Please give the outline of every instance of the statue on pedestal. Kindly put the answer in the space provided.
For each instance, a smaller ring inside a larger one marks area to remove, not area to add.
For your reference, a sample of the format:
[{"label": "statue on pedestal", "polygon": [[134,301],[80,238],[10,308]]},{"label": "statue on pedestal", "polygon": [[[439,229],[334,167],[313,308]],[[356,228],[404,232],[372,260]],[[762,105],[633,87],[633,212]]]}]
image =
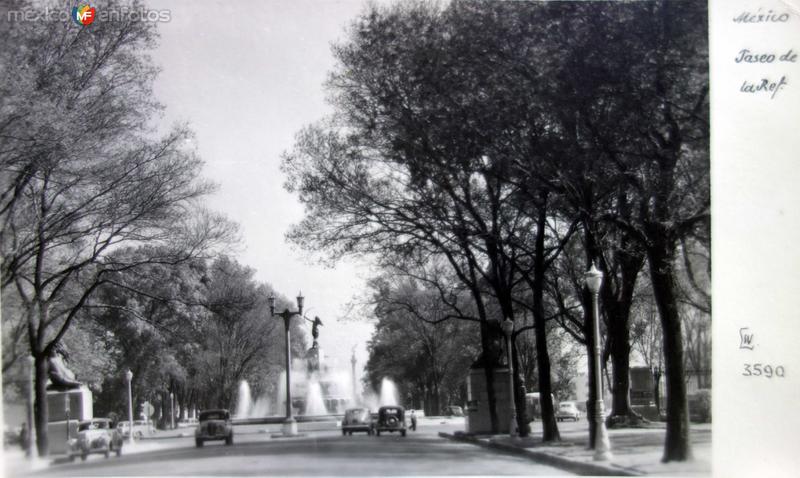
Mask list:
[{"label": "statue on pedestal", "polygon": [[48,389],[63,391],[80,388],[82,383],[76,380],[75,374],[67,366],[65,362],[68,357],[66,350],[60,344],[56,344],[51,350],[48,360],[48,371],[50,382]]},{"label": "statue on pedestal", "polygon": [[319,317],[315,316],[312,327],[312,336],[314,340],[315,344],[319,335],[319,331],[318,327],[323,325]]},{"label": "statue on pedestal", "polygon": [[309,375],[320,371],[321,365],[321,352],[317,341],[319,334],[319,326],[323,325],[319,317],[315,316],[312,327],[312,332],[313,342],[311,348],[307,351],[306,355],[307,367]]}]

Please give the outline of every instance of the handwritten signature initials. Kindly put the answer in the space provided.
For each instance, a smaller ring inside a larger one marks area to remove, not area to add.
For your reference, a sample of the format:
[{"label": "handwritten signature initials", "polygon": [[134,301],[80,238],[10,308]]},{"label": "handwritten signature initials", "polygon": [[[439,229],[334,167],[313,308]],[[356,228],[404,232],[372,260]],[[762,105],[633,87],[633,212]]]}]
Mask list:
[{"label": "handwritten signature initials", "polygon": [[742,349],[753,350],[754,348],[753,342],[754,334],[752,333],[748,333],[749,329],[748,327],[739,328],[740,342],[739,348]]}]

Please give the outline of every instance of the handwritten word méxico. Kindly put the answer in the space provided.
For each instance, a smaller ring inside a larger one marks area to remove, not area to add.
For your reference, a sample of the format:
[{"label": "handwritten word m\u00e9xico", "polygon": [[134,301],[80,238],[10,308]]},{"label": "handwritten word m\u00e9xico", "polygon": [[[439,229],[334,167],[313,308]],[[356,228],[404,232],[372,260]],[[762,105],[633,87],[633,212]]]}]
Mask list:
[{"label": "handwritten word m\u00e9xico", "polygon": [[765,15],[761,8],[755,13],[747,12],[745,11],[733,19],[734,22],[739,23],[785,23],[789,21],[790,17],[790,13],[774,13],[773,10],[769,10]]},{"label": "handwritten word m\u00e9xico", "polygon": [[758,53],[752,52],[748,49],[741,49],[735,60],[736,63],[773,63],[776,58],[781,62],[797,62],[798,54],[791,49],[786,53],[780,56],[770,53]]}]

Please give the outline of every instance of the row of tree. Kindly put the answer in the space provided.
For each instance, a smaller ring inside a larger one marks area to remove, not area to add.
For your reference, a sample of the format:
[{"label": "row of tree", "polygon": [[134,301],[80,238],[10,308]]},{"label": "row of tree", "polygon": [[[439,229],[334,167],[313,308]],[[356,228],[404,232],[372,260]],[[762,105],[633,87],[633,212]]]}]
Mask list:
[{"label": "row of tree", "polygon": [[[303,247],[336,258],[351,255],[372,256],[391,275],[420,283],[439,298],[435,307],[423,296],[405,314],[432,323],[456,319],[474,323],[480,338],[478,364],[484,365],[493,427],[498,427],[493,390],[493,368],[502,362],[500,318],[514,319],[513,362],[520,371],[520,335],[532,331],[545,440],[559,440],[550,394],[553,389],[549,323],[555,322],[586,348],[592,370],[594,343],[589,292],[584,288],[583,273],[593,262],[606,276],[600,294],[605,331],[605,358],[611,361],[615,417],[635,417],[628,398],[632,311],[638,293],[647,289],[657,311],[667,393],[667,429],[664,460],[684,460],[690,456],[683,317],[684,303],[710,314],[708,283],[710,275],[707,29],[705,4],[677,1],[627,2],[482,2],[465,0],[446,3],[419,2],[368,8],[351,26],[346,40],[332,47],[338,64],[326,83],[334,115],[301,131],[283,163],[288,188],[306,205],[306,215],[288,236]],[[377,308],[382,327],[372,346],[375,361],[396,325],[398,310]],[[515,379],[519,429],[526,430],[523,381]],[[595,401],[593,373],[590,377],[590,404]],[[437,374],[440,368],[429,362],[426,374]],[[402,282],[391,289],[402,293]]]},{"label": "row of tree", "polygon": [[[79,381],[88,383],[96,395],[95,413],[127,413],[124,372],[131,368],[136,406],[147,400],[161,405],[163,417],[167,417],[170,392],[181,407],[230,406],[239,378],[251,379],[257,392],[270,386],[266,382],[284,345],[277,322],[269,320],[265,301],[272,288],[254,282],[253,271],[219,254],[237,241],[237,225],[203,207],[203,200],[215,187],[201,176],[202,163],[193,148],[192,132],[181,124],[160,135],[153,121],[163,107],[153,98],[153,84],[158,71],[148,53],[156,46],[156,23],[126,17],[82,27],[43,14],[37,22],[5,22],[0,29],[0,44],[15,46],[0,50],[0,226],[4,393],[25,397],[30,370],[24,357],[33,357],[35,428],[39,455],[47,455],[47,387],[52,357],[65,353]],[[18,4],[19,10],[62,10],[64,5]],[[97,8],[139,10],[141,5],[107,3]],[[301,334],[294,334],[293,346],[302,348]]]}]

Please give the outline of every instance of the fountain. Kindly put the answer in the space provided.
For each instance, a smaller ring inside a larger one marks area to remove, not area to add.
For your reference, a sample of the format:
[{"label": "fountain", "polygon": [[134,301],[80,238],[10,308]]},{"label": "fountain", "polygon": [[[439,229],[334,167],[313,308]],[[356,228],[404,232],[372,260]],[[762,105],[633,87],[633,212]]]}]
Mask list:
[{"label": "fountain", "polygon": [[317,381],[313,381],[308,384],[308,390],[306,395],[304,415],[323,415],[328,413],[325,402],[323,398],[322,389],[320,383]]},{"label": "fountain", "polygon": [[[338,370],[325,362],[325,357],[318,343],[319,327],[323,324],[319,318],[315,317],[312,329],[313,343],[303,358],[294,358],[291,367],[292,407],[297,416],[316,416],[344,413],[345,409],[365,402],[362,398],[356,395],[355,363],[353,363],[352,374],[345,370]],[[240,419],[254,419],[285,416],[286,372],[282,371],[274,391],[278,393],[275,400],[271,395],[263,395],[254,399],[249,385],[246,380],[240,383],[238,397],[235,409],[235,418]]]},{"label": "fountain", "polygon": [[237,404],[235,412],[235,418],[251,418],[252,403],[251,394],[249,383],[245,380],[241,380],[238,391]]},{"label": "fountain", "polygon": [[380,405],[383,406],[394,405],[398,405],[398,393],[397,388],[395,384],[391,379],[384,377],[381,382],[380,397]]}]

